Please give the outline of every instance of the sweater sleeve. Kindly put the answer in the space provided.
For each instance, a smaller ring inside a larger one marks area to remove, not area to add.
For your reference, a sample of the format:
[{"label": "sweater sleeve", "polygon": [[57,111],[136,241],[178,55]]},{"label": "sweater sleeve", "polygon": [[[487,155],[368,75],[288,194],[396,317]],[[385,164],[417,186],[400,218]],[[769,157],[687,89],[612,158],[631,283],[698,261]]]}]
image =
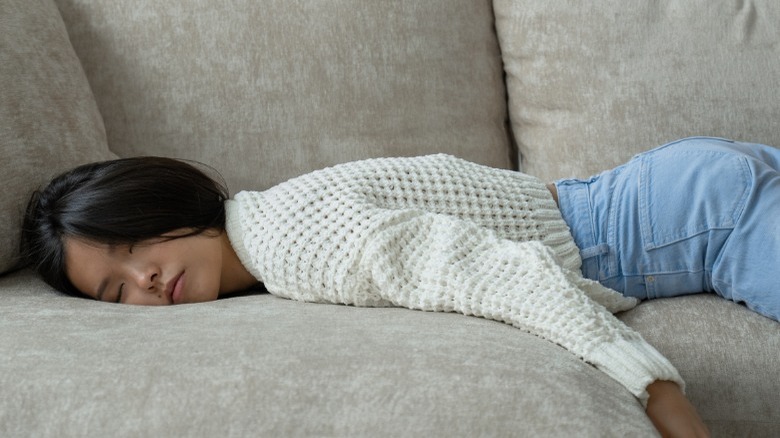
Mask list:
[{"label": "sweater sleeve", "polygon": [[672,364],[638,334],[611,314],[605,305],[614,311],[632,308],[636,302],[560,266],[550,249],[537,241],[517,242],[498,238],[495,233],[472,223],[447,216],[423,212],[397,220],[377,233],[368,244],[360,262],[360,269],[381,297],[398,306],[427,311],[455,312],[503,322],[558,344],[601,370],[624,386],[646,406],[648,396],[646,387],[655,380],[672,380],[684,388],[684,382]]}]

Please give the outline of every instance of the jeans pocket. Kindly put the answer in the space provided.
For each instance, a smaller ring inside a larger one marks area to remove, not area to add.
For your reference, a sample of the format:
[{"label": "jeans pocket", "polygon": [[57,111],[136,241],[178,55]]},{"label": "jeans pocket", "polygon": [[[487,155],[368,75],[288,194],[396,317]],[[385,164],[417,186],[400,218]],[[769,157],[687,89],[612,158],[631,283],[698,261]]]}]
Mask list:
[{"label": "jeans pocket", "polygon": [[639,215],[642,244],[647,252],[709,231],[733,229],[744,209],[751,186],[751,172],[745,157],[735,153],[697,147],[690,149],[664,149],[642,156],[639,186]]}]

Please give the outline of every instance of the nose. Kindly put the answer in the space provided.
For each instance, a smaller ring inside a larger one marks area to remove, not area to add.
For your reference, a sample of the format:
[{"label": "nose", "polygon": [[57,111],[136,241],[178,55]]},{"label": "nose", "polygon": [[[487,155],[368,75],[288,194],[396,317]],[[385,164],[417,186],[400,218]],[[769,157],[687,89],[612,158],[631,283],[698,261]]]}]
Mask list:
[{"label": "nose", "polygon": [[145,291],[154,291],[157,289],[162,289],[163,285],[160,282],[160,269],[153,265],[146,265],[142,266],[137,266],[131,269],[131,278],[138,288]]},{"label": "nose", "polygon": [[124,294],[123,302],[127,304],[144,305],[164,305],[169,304],[164,293],[164,285],[162,284],[161,271],[156,267],[152,265],[131,267],[127,275],[127,282]]}]

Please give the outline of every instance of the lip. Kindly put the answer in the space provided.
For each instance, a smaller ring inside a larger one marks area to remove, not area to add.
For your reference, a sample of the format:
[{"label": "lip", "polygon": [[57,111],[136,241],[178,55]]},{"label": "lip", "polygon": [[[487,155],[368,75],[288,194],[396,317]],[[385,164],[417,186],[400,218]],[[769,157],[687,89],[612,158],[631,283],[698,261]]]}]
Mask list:
[{"label": "lip", "polygon": [[184,276],[184,271],[183,271],[173,278],[166,284],[165,293],[169,300],[173,304],[178,304],[181,300],[185,277]]}]

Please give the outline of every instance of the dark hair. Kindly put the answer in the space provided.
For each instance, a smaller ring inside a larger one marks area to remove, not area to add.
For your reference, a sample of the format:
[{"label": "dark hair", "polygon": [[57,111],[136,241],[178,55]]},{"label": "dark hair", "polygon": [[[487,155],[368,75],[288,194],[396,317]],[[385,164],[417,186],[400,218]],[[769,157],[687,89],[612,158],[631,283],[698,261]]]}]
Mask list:
[{"label": "dark hair", "polygon": [[66,276],[64,241],[68,236],[111,245],[133,244],[149,239],[158,238],[174,230],[187,229],[192,231],[174,238],[196,235],[212,229],[225,230],[225,213],[224,202],[228,196],[226,187],[192,165],[178,160],[160,157],[135,157],[83,165],[56,177],[44,188],[33,193],[27,207],[23,225],[21,247],[23,261],[32,265],[48,284],[61,291],[74,295],[81,295]]}]

